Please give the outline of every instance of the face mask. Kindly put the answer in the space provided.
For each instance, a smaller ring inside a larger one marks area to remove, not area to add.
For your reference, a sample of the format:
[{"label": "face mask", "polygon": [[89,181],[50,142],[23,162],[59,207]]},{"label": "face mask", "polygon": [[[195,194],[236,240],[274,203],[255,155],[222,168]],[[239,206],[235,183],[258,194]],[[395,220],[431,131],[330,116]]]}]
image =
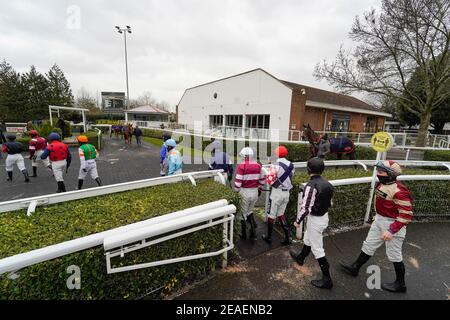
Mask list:
[{"label": "face mask", "polygon": [[387,176],[385,176],[377,175],[377,177],[381,184],[388,184],[394,182],[391,177]]}]

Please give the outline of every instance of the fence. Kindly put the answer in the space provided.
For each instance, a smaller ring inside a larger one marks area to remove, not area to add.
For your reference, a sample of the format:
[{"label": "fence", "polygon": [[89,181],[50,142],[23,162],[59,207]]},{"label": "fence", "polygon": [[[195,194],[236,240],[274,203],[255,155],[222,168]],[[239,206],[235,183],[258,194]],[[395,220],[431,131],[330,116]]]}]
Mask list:
[{"label": "fence", "polygon": [[[450,175],[407,175],[403,176],[399,176],[398,180],[404,182],[413,194],[413,210],[415,219],[450,217],[450,192],[448,186],[450,179]],[[329,211],[330,223],[330,228],[338,228],[344,226],[350,226],[354,224],[360,224],[364,222],[365,218],[367,203],[369,198],[370,190],[371,177],[366,177],[362,178],[354,178],[328,181],[335,187],[335,193],[333,197],[333,204]],[[301,203],[303,194],[300,190],[298,197],[298,203]],[[300,238],[301,230],[297,230],[297,234]],[[300,187],[304,187],[307,183],[303,183]],[[427,180],[426,184],[420,183]],[[372,205],[372,215],[374,214]]]},{"label": "fence", "polygon": [[[140,241],[141,246],[126,248],[127,252],[136,250],[157,242],[151,242],[145,245],[145,239],[149,237],[161,235],[171,231],[179,230],[183,228],[190,227],[206,222],[203,228],[214,226],[222,222],[224,226],[224,248],[219,252],[210,253],[210,256],[220,254],[224,254],[224,260],[226,264],[226,252],[233,248],[233,221],[236,208],[225,200],[220,200],[202,205],[135,223],[76,239],[68,241],[8,257],[0,260],[0,274],[8,272],[15,272],[29,266],[46,261],[98,246],[103,244],[104,246],[109,264],[108,273],[113,273],[123,271],[123,269],[111,269],[110,257],[116,256],[114,252],[106,251],[118,246],[122,247],[136,240]],[[158,243],[164,241],[189,233],[185,229],[183,234],[175,234],[159,239]],[[172,261],[166,261],[154,262],[154,265],[159,265],[177,262],[174,258]],[[191,260],[194,258],[202,258],[203,256],[185,257]],[[121,248],[120,255],[124,255],[125,249]],[[190,233],[200,229],[191,228]],[[130,270],[136,269],[136,266],[132,266]],[[214,222],[213,219],[223,218]]]},{"label": "fence", "polygon": [[119,192],[144,188],[152,186],[189,180],[194,185],[196,185],[195,179],[217,177],[222,184],[225,185],[225,180],[222,174],[219,174],[224,170],[207,170],[209,171],[204,171],[184,173],[176,175],[140,180],[104,186],[86,189],[72,191],[29,198],[22,199],[3,202],[0,203],[0,213],[23,209],[27,209],[27,215],[31,215],[37,206],[54,204],[63,202],[104,195]]},{"label": "fence", "polygon": [[[367,166],[374,166],[377,162],[374,160],[333,160],[331,161],[324,161],[326,167],[352,166],[361,166],[367,172]],[[411,167],[444,167],[450,170],[450,162],[428,161],[420,161],[398,160],[394,160],[402,166]],[[308,162],[293,162],[295,168],[306,168]],[[267,168],[271,165],[264,165],[263,168]]]}]

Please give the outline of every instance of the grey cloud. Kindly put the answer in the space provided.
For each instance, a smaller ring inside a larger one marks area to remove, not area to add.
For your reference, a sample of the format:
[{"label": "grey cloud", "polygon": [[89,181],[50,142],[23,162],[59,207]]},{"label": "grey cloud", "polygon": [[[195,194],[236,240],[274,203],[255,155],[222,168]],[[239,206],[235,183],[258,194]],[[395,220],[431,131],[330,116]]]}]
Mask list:
[{"label": "grey cloud", "polygon": [[[317,83],[312,76],[314,65],[324,58],[333,59],[341,43],[348,42],[347,35],[355,16],[379,4],[379,0],[300,1],[296,0],[217,0],[127,1],[44,1],[0,0],[0,59],[6,58],[18,71],[26,71],[32,63],[44,72],[54,63],[60,64],[72,84],[75,94],[82,87],[94,91],[125,91],[124,58],[123,36],[115,32],[114,25],[130,25],[134,32],[128,36],[130,82],[131,98],[136,97],[144,91],[151,91],[156,98],[176,105],[185,88],[258,67],[262,67],[277,77],[323,88],[330,89],[325,82]],[[73,30],[65,27],[69,17],[66,9],[75,4],[80,10],[81,28]]]}]

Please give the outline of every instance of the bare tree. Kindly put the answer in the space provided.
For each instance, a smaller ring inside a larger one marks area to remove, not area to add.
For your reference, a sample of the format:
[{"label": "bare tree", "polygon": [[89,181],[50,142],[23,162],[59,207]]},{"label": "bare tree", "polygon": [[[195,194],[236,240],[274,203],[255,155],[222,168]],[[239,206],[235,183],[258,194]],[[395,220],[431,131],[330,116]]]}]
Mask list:
[{"label": "bare tree", "polygon": [[140,105],[155,105],[156,103],[156,99],[155,99],[150,91],[144,91],[137,99],[137,103]]},{"label": "bare tree", "polygon": [[[383,0],[381,10],[378,14],[374,9],[364,14],[363,18],[356,17],[348,37],[358,44],[353,50],[346,50],[341,46],[335,61],[331,63],[324,61],[316,65],[314,74],[317,79],[325,79],[343,93],[360,92],[396,99],[402,99],[408,111],[420,117],[419,135],[416,146],[424,146],[432,113],[445,100],[449,97],[449,90],[445,90],[446,81],[450,78],[450,0]],[[421,96],[411,91],[407,85],[410,78],[417,69],[422,70],[421,85],[425,91],[425,95]]]},{"label": "bare tree", "polygon": [[86,89],[85,88],[81,88],[78,92],[76,99],[76,103],[77,107],[85,108],[89,109],[90,114],[91,113],[99,113],[102,111],[98,108],[96,99],[94,95]]}]

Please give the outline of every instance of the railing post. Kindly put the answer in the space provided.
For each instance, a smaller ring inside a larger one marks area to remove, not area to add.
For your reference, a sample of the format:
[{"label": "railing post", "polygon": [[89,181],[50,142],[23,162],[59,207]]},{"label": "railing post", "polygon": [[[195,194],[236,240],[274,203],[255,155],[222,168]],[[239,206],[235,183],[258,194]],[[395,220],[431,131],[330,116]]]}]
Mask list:
[{"label": "railing post", "polygon": [[405,158],[406,161],[409,160],[410,149],[408,147],[406,155],[406,160]]},{"label": "railing post", "polygon": [[[369,219],[372,203],[374,192],[376,179],[376,175],[377,171],[375,166],[374,166],[371,184],[369,198],[366,209],[366,213],[365,215],[364,222],[367,223]],[[381,159],[382,155],[382,153],[381,152],[377,152],[376,163]]]},{"label": "railing post", "polygon": [[[223,244],[224,248],[226,248],[228,244],[228,226],[229,222],[227,221],[226,220],[223,224]],[[229,251],[225,251],[223,254],[222,264],[222,268],[226,268],[227,266],[227,252]]]}]

